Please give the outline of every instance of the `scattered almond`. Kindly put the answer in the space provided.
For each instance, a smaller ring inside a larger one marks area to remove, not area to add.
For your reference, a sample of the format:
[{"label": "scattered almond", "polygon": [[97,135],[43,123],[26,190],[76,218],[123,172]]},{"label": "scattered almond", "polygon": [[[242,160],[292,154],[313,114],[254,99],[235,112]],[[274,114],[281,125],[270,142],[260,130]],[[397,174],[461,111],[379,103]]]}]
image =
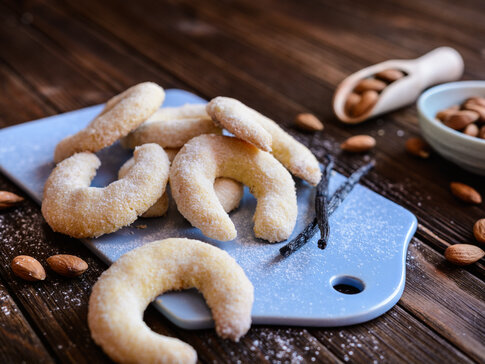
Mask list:
[{"label": "scattered almond", "polygon": [[348,138],[341,145],[341,149],[348,152],[358,153],[362,152],[366,152],[373,148],[376,144],[376,140],[372,137],[367,135],[359,135]]},{"label": "scattered almond", "polygon": [[383,71],[379,72],[375,75],[376,77],[390,83],[402,78],[406,75],[401,71],[396,69],[388,69]]},{"label": "scattered almond", "polygon": [[479,114],[474,111],[466,110],[460,110],[462,111],[457,111],[449,116],[445,119],[444,124],[449,127],[456,130],[462,130],[468,125],[478,120]]},{"label": "scattered almond", "polygon": [[80,275],[85,272],[88,268],[88,264],[82,259],[78,257],[71,255],[59,254],[61,255],[55,255],[48,258],[47,262],[52,270],[57,273],[64,276],[69,277],[75,277]]},{"label": "scattered almond", "polygon": [[458,182],[450,182],[450,188],[453,195],[458,198],[465,202],[473,204],[479,204],[482,202],[482,198],[479,192],[474,189],[474,188],[462,183]]},{"label": "scattered almond", "polygon": [[480,248],[474,245],[466,244],[456,244],[449,247],[445,250],[445,258],[450,262],[454,264],[462,266],[472,264],[479,260],[485,256],[485,252]]},{"label": "scattered almond", "polygon": [[301,113],[296,116],[295,120],[295,124],[300,128],[307,131],[320,131],[324,129],[324,127],[322,123],[315,115],[308,113]]},{"label": "scattered almond", "polygon": [[414,156],[416,156],[424,159],[429,157],[430,153],[430,148],[428,144],[422,139],[420,138],[414,137],[408,139],[405,144],[405,148],[408,153]]},{"label": "scattered almond", "polygon": [[468,125],[463,131],[464,134],[475,137],[479,135],[479,130],[478,126],[474,123],[472,123]]},{"label": "scattered almond", "polygon": [[11,192],[5,191],[0,191],[0,210],[12,207],[17,205],[24,200],[24,198],[15,194]]},{"label": "scattered almond", "polygon": [[44,269],[40,263],[35,258],[25,255],[21,255],[14,258],[11,263],[11,268],[14,274],[19,277],[25,280],[30,281],[36,281],[43,280],[47,277]]},{"label": "scattered almond", "polygon": [[379,92],[383,90],[387,85],[385,82],[374,78],[368,78],[360,80],[354,88],[354,92],[358,93],[362,93],[366,91],[370,91],[370,90]]},{"label": "scattered almond", "polygon": [[481,243],[485,243],[485,218],[482,218],[475,222],[475,223],[473,227],[473,233],[476,240]]},{"label": "scattered almond", "polygon": [[436,114],[436,118],[442,121],[444,121],[450,116],[458,111],[459,111],[459,105],[454,105],[446,109],[440,111]]},{"label": "scattered almond", "polygon": [[370,90],[363,93],[359,102],[353,107],[353,111],[352,116],[356,117],[364,114],[370,111],[378,101],[379,95],[376,91]]}]

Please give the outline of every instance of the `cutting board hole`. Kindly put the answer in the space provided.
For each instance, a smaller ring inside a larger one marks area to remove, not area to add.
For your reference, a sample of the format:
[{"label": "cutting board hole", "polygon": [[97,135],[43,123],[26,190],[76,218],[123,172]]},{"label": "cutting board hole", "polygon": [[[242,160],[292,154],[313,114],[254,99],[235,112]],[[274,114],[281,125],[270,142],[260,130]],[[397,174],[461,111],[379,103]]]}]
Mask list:
[{"label": "cutting board hole", "polygon": [[331,281],[332,287],[337,291],[344,294],[357,294],[363,291],[365,287],[364,283],[359,279],[355,277],[344,275],[332,277]]}]

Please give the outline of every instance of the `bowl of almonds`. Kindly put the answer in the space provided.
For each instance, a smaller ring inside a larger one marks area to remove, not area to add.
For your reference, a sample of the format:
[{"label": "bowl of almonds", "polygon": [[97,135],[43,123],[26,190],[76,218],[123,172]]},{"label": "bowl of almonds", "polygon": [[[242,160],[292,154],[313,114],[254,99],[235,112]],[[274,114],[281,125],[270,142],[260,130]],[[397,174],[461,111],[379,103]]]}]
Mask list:
[{"label": "bowl of almonds", "polygon": [[481,175],[485,175],[485,81],[462,81],[444,84],[430,88],[419,97],[417,104],[420,126],[423,137],[439,154],[466,170]]}]

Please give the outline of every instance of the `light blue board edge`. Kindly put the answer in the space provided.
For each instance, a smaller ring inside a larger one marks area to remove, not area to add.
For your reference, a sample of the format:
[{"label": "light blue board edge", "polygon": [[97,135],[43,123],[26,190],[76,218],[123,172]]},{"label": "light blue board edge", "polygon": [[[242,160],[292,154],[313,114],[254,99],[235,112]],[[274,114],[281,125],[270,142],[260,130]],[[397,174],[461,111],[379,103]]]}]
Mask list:
[{"label": "light blue board edge", "polygon": [[[167,216],[157,219],[140,219],[131,226],[109,235],[83,241],[92,251],[109,264],[126,252],[151,241],[171,237],[186,237],[204,240],[229,252],[243,268],[255,287],[255,301],[252,313],[253,324],[313,326],[341,326],[361,323],[379,316],[396,304],[403,292],[405,281],[405,261],[408,244],[416,229],[417,223],[415,216],[405,209],[359,184],[330,219],[331,233],[328,247],[322,251],[316,247],[316,239],[288,258],[280,259],[278,249],[286,243],[268,244],[253,237],[252,222],[255,200],[246,190],[240,208],[230,214],[238,230],[238,239],[230,242],[219,242],[207,238],[185,221],[177,211],[173,200]],[[53,149],[60,139],[81,129],[102,109],[102,104],[0,130],[0,170],[40,204],[43,185],[54,165],[52,161]],[[199,294],[194,289],[189,291],[168,293],[158,298],[153,304],[168,318],[178,326],[188,329],[208,328],[213,326],[210,312]],[[118,169],[132,154],[117,144],[98,153],[103,164],[92,185],[102,186],[114,180]],[[297,179],[299,217],[291,239],[298,234],[313,217],[313,188]],[[357,295],[346,295],[334,290],[330,282],[337,276],[351,276],[360,279],[366,288]],[[203,99],[183,90],[167,90],[165,106],[176,106],[188,103],[204,103]],[[345,178],[338,174],[333,174],[329,189],[334,190]],[[144,229],[135,228],[141,224],[148,226]]]}]

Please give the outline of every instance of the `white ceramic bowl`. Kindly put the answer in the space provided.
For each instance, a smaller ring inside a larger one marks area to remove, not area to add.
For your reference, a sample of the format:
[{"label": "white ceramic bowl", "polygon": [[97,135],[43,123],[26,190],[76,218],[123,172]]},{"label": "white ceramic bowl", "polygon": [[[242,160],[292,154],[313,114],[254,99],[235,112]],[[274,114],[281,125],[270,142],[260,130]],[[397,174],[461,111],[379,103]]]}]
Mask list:
[{"label": "white ceramic bowl", "polygon": [[465,99],[475,96],[485,97],[485,81],[463,81],[443,84],[430,88],[419,97],[417,104],[419,123],[422,135],[427,142],[442,156],[466,170],[481,175],[485,175],[485,139],[478,138],[469,136],[445,126],[442,122],[435,118],[437,112],[456,104],[461,104]]}]

